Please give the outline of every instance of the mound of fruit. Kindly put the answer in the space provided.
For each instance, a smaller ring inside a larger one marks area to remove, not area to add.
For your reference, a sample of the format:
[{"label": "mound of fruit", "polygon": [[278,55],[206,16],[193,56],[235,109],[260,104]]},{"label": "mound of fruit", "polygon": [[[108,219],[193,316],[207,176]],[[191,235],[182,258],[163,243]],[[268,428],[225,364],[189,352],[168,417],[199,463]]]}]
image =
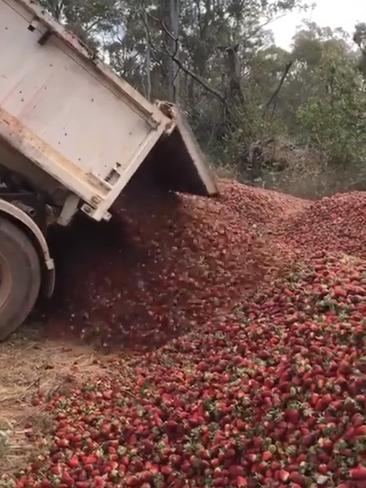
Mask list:
[{"label": "mound of fruit", "polygon": [[109,376],[77,388],[68,396],[56,396],[45,406],[56,415],[55,431],[49,456],[30,466],[18,483],[18,488],[29,486],[52,487],[181,487],[349,487],[361,488],[366,486],[366,262],[347,256],[318,254],[294,269],[285,279],[275,280],[247,303],[228,314],[209,318],[203,327],[171,342],[160,350],[126,361],[112,360],[109,366]]},{"label": "mound of fruit", "polygon": [[[230,311],[234,305],[257,289],[266,277],[283,268],[287,256],[268,235],[267,230],[279,228],[287,216],[302,210],[306,203],[292,197],[247,187],[236,183],[226,182],[222,184],[222,193],[219,199],[205,199],[186,196],[157,195],[146,192],[124,196],[116,205],[112,222],[104,226],[86,221],[76,223],[75,228],[56,240],[56,256],[58,264],[58,281],[61,287],[57,295],[58,301],[56,305],[62,322],[69,324],[69,329],[63,331],[107,346],[111,344],[141,346],[157,345],[205,323],[208,317]],[[52,304],[51,333],[54,328],[54,304]],[[65,256],[64,249],[69,249]]]},{"label": "mound of fruit", "polygon": [[310,206],[305,211],[290,217],[285,228],[285,241],[290,245],[299,250],[301,254],[315,252],[313,250],[333,252],[341,251],[366,258],[366,192],[354,192],[346,194],[340,194],[317,201]]},{"label": "mound of fruit", "polygon": [[145,352],[120,358],[118,354],[100,358],[106,376],[86,380],[67,394],[56,393],[53,397],[34,399],[55,418],[49,448],[17,476],[16,488],[158,487],[301,488],[366,488],[366,194],[359,193],[335,196],[313,203],[224,181],[219,200],[166,196],[121,200],[115,210],[115,226],[80,228],[83,235],[74,235],[61,277],[64,287],[59,292],[59,315],[68,320],[68,329],[85,338],[101,340],[103,344],[145,346]]}]

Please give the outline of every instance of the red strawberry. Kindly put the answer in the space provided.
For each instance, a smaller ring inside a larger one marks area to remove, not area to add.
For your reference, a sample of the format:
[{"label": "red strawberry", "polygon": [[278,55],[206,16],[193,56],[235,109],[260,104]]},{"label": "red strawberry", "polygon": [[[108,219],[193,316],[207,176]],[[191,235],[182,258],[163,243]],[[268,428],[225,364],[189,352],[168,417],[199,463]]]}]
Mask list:
[{"label": "red strawberry", "polygon": [[246,488],[248,485],[248,483],[246,478],[242,476],[238,476],[236,479],[236,486],[239,488]]},{"label": "red strawberry", "polygon": [[350,470],[350,478],[353,480],[359,481],[364,480],[366,481],[366,467],[361,465],[357,467]]},{"label": "red strawberry", "polygon": [[79,460],[77,456],[73,456],[69,461],[68,464],[71,468],[75,468],[79,466]]}]

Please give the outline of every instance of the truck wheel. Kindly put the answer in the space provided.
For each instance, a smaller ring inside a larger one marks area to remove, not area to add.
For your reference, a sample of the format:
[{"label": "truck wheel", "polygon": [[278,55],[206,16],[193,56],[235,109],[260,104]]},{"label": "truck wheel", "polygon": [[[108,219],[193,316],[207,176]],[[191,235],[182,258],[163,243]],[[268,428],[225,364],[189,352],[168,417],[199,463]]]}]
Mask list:
[{"label": "truck wheel", "polygon": [[0,341],[5,339],[22,324],[31,311],[37,299],[40,290],[41,278],[40,262],[36,251],[32,243],[24,232],[15,225],[5,218],[0,217]]}]

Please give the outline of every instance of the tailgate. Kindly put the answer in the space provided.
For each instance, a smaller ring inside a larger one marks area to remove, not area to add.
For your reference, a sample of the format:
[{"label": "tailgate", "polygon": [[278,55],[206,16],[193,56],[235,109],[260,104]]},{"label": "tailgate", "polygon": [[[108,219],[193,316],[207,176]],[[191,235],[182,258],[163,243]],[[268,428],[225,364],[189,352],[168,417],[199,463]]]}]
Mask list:
[{"label": "tailgate", "polygon": [[169,133],[164,133],[147,159],[147,163],[151,165],[152,170],[158,183],[172,191],[205,196],[212,196],[218,194],[218,189],[213,174],[210,169],[207,161],[184,115],[174,106],[164,102],[157,102],[161,111],[175,121],[174,129]]}]

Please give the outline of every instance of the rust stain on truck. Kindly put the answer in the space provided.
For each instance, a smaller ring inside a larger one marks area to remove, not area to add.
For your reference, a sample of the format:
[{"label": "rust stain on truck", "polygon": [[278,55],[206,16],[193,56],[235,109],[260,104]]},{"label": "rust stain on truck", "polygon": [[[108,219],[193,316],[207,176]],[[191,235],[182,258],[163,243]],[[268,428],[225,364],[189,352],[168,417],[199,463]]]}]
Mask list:
[{"label": "rust stain on truck", "polygon": [[11,276],[13,287],[4,291],[0,279],[0,294],[9,294],[11,307],[0,301],[0,340],[6,337],[22,323],[35,303],[41,288],[53,289],[55,272],[45,236],[50,223],[67,226],[77,212],[82,211],[96,221],[109,220],[111,207],[142,164],[166,190],[209,196],[218,193],[215,180],[187,122],[176,106],[163,102],[151,103],[98,59],[80,40],[44,12],[42,8],[31,0],[0,0],[0,44],[2,48],[0,59],[0,252],[13,270],[17,267],[18,271]]}]

